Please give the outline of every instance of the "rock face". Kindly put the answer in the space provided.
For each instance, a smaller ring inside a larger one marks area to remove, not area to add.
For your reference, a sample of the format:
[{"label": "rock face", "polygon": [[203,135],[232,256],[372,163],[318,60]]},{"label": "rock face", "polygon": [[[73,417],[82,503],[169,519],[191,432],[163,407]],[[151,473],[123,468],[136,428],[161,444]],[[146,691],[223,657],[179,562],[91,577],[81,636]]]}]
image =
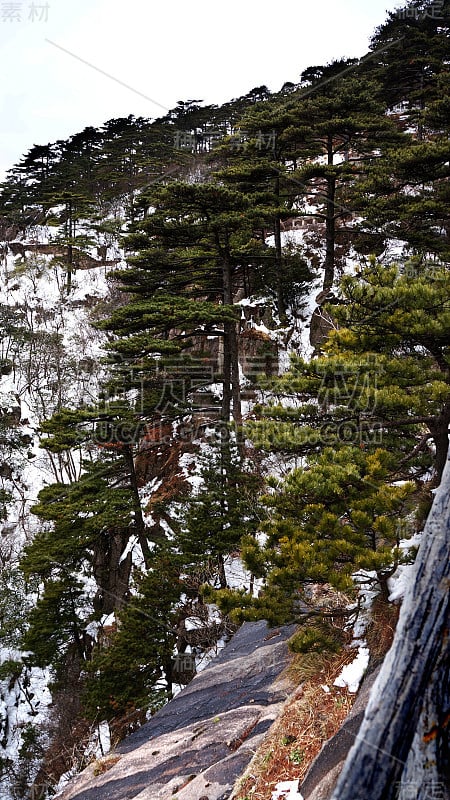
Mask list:
[{"label": "rock face", "polygon": [[66,800],[168,800],[176,794],[177,800],[223,800],[230,796],[234,782],[242,773],[278,714],[292,687],[281,674],[289,662],[287,640],[294,631],[293,625],[271,631],[263,621],[243,625],[218,657],[179,694],[147,723],[121,743],[113,755],[91,765],[68,785],[59,798]]}]

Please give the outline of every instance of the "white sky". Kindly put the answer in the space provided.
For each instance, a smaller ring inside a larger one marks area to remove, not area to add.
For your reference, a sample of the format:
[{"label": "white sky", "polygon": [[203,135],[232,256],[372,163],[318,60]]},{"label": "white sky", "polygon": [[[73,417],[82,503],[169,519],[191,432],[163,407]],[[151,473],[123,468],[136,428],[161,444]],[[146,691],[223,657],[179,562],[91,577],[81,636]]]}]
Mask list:
[{"label": "white sky", "polygon": [[[179,100],[194,99],[220,104],[265,83],[273,91],[279,90],[285,81],[297,82],[303,69],[342,57],[360,57],[367,52],[369,38],[376,26],[384,22],[387,10],[401,5],[393,0],[286,0],[220,0],[216,2],[177,0],[50,0],[6,2],[0,0],[0,177],[35,144],[44,144],[68,137],[89,125],[98,126],[109,119],[128,115],[160,117]],[[134,92],[77,59],[86,61],[133,88]]]}]

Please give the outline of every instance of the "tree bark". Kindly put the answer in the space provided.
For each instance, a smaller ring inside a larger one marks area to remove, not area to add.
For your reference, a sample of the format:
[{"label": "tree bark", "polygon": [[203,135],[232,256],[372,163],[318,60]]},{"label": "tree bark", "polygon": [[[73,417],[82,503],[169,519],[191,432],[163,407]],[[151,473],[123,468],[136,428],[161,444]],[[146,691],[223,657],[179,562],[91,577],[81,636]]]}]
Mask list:
[{"label": "tree bark", "polygon": [[[373,800],[388,800],[399,795],[399,784],[410,776],[422,780],[415,797],[432,796],[433,781],[438,782],[439,800],[449,797],[448,778],[445,771],[448,766],[449,685],[448,680],[450,605],[450,464],[447,459],[441,483],[428,518],[415,564],[413,577],[407,589],[393,643],[371,694],[363,722],[355,743],[350,751],[331,800],[354,800],[366,798]],[[432,759],[437,762],[434,766],[426,761],[431,750],[423,747],[434,741]]]},{"label": "tree bark", "polygon": [[335,177],[333,176],[328,178],[327,183],[326,221],[326,231],[325,235],[326,241],[325,268],[323,286],[323,290],[331,289],[334,279],[335,245],[335,194],[336,190],[335,183]]},{"label": "tree bark", "polygon": [[68,222],[67,223],[68,242],[67,249],[67,270],[66,293],[68,295],[70,294],[72,286],[73,262],[73,214],[72,203],[69,201],[67,205]]},{"label": "tree bark", "polygon": [[417,800],[429,800],[433,795],[432,787],[434,787],[434,795],[438,794],[440,800],[445,796],[444,792],[450,793],[449,725],[448,715],[450,707],[450,665],[448,655],[448,636],[444,636],[440,657],[426,693],[422,712],[404,771],[401,778],[402,794],[416,793]]},{"label": "tree bark", "polygon": [[139,543],[141,548],[145,566],[148,571],[151,560],[151,551],[147,539],[145,522],[143,517],[138,484],[135,468],[133,451],[132,446],[125,446],[124,453],[129,472],[131,490],[132,490],[135,518],[135,528]]},{"label": "tree bark", "polygon": [[[277,305],[279,317],[282,324],[286,319],[286,311],[283,294],[283,288],[284,278],[281,229],[281,223],[279,214],[278,213],[274,219],[274,235],[275,253],[277,292]],[[278,203],[280,202],[280,180],[278,174],[275,179],[275,193]]]},{"label": "tree bark", "polygon": [[[229,422],[230,413],[232,404],[233,417],[238,425],[242,422],[240,394],[239,363],[238,358],[237,323],[233,321],[226,321],[224,325],[224,350],[223,373],[223,394],[222,415],[226,422]],[[224,305],[233,306],[232,267],[227,253],[223,260],[223,286],[224,294],[223,299]]]},{"label": "tree bark", "polygon": [[234,421],[238,427],[242,425],[242,416],[241,403],[240,386],[239,363],[238,343],[237,328],[236,323],[232,323],[232,327],[230,339],[231,373],[232,408],[232,413]]},{"label": "tree bark", "polygon": [[436,473],[436,486],[440,482],[447,459],[447,454],[449,438],[450,409],[446,403],[440,415],[428,425],[430,431],[432,435],[436,450],[435,452],[434,465]]},{"label": "tree bark", "polygon": [[[326,225],[325,238],[326,253],[325,256],[323,290],[331,289],[334,279],[335,247],[335,230],[336,226],[335,213],[336,175],[328,175],[326,182],[327,186],[326,195],[326,216],[325,221]],[[329,135],[327,145],[327,162],[329,166],[333,165],[334,156],[333,151],[333,140],[331,135]]]},{"label": "tree bark", "polygon": [[221,414],[224,421],[228,423],[230,419],[232,390],[231,387],[232,362],[231,357],[231,349],[230,344],[232,336],[232,329],[233,323],[226,321],[224,324],[223,351],[223,393]]}]

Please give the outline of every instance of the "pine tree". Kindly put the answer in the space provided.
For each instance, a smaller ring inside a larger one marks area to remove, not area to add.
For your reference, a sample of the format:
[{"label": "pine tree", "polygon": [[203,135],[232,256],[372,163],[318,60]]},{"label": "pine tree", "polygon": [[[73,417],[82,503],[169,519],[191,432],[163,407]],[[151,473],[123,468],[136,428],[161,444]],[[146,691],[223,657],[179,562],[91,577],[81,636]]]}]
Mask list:
[{"label": "pine tree", "polygon": [[446,261],[450,261],[449,179],[449,149],[446,132],[440,132],[430,141],[406,142],[404,146],[388,151],[383,159],[369,167],[354,199],[355,207],[361,209],[367,221],[386,239],[396,239],[404,242],[410,254]]},{"label": "pine tree", "polygon": [[[66,286],[67,294],[71,292],[73,275],[80,263],[80,257],[94,241],[92,229],[87,221],[94,214],[95,204],[93,193],[93,167],[95,159],[98,134],[95,129],[89,128],[82,133],[74,136],[67,142],[60,142],[60,156],[57,170],[53,174],[49,187],[41,187],[45,204],[51,215],[51,223],[59,228],[54,241],[64,246],[66,252],[62,262],[66,272]],[[59,207],[58,211],[54,211],[55,207]]]},{"label": "pine tree", "polygon": [[[130,259],[133,268],[116,273],[123,287],[133,298],[128,305],[112,314],[111,319],[99,324],[102,329],[114,331],[120,338],[110,346],[131,367],[146,372],[148,355],[162,356],[181,353],[191,346],[194,338],[205,340],[207,336],[216,336],[223,340],[223,389],[222,416],[228,422],[231,406],[236,422],[241,421],[237,343],[237,316],[233,301],[241,271],[241,231],[248,227],[247,215],[249,204],[244,196],[217,183],[191,184],[177,182],[153,192],[142,199],[143,218],[134,225],[134,232],[127,238],[127,247],[135,253]],[[178,378],[183,370],[183,358],[178,363]],[[189,363],[183,374],[189,379]],[[155,372],[150,365],[150,377]],[[165,368],[164,358],[160,367]],[[170,377],[170,363],[167,370]]]},{"label": "pine tree", "polygon": [[[132,555],[129,543],[134,539],[142,554],[144,561],[148,564],[150,549],[142,513],[132,452],[137,440],[135,428],[131,439],[124,440],[125,426],[128,435],[131,429],[120,415],[92,410],[74,411],[63,409],[41,426],[47,437],[42,442],[50,452],[59,453],[82,447],[91,457],[83,460],[80,478],[70,483],[55,483],[43,488],[33,511],[42,521],[42,527],[25,549],[21,559],[21,567],[26,579],[39,579],[42,584],[42,592],[36,608],[30,616],[30,626],[25,638],[28,647],[42,663],[39,631],[43,618],[47,614],[47,643],[43,647],[49,663],[61,665],[75,645],[80,658],[88,659],[90,650],[83,634],[90,621],[123,606],[129,597]],[[58,630],[60,617],[66,619],[64,630],[64,648]],[[85,575],[88,580],[83,586],[79,575]]]},{"label": "pine tree", "polygon": [[389,12],[386,21],[377,28],[371,40],[371,50],[373,54],[365,63],[364,71],[376,77],[382,84],[385,103],[389,109],[397,108],[404,125],[416,127],[419,138],[421,138],[421,114],[428,103],[438,98],[438,81],[441,74],[448,71],[449,2],[445,0],[441,5],[428,0],[409,0],[403,8]]},{"label": "pine tree", "polygon": [[[436,481],[440,477],[447,453],[449,416],[448,325],[449,288],[447,271],[419,261],[410,262],[402,274],[396,264],[388,268],[374,261],[354,276],[344,276],[341,283],[342,302],[327,307],[336,322],[336,329],[331,331],[322,356],[308,362],[294,357],[291,370],[271,385],[281,401],[284,396],[288,401],[260,409],[266,420],[250,426],[252,433],[264,446],[306,455],[322,447],[351,442],[368,450],[381,444],[396,455],[399,472],[405,477],[416,474],[419,479],[433,463]],[[431,442],[435,449],[434,457],[430,446]]]},{"label": "pine tree", "polygon": [[[351,593],[353,585],[352,575],[359,570],[375,570],[384,596],[387,592],[387,579],[398,564],[399,517],[411,510],[409,499],[415,487],[413,483],[404,483],[400,486],[388,486],[396,460],[386,451],[379,448],[369,455],[355,446],[344,446],[337,450],[326,448],[319,455],[310,458],[308,467],[294,469],[284,481],[275,479],[268,482],[273,492],[264,498],[270,512],[265,528],[267,535],[264,545],[250,538],[244,539],[243,555],[244,563],[257,577],[265,578],[264,587],[257,598],[243,597],[241,593],[226,591],[216,593],[220,607],[226,612],[232,610],[233,619],[266,618],[271,625],[320,617],[323,611],[315,600],[312,589],[318,585],[331,586],[338,591]],[[304,633],[312,645],[312,629],[307,626]]]},{"label": "pine tree", "polygon": [[367,173],[353,200],[355,207],[360,209],[371,226],[375,226],[384,237],[396,238],[404,242],[410,253],[447,260],[449,256],[448,181],[448,113],[449,75],[445,54],[448,44],[448,1],[441,8],[436,4],[413,0],[402,10],[390,13],[387,22],[378,28],[373,40],[374,56],[365,65],[365,69],[379,78],[382,88],[382,94],[389,109],[389,116],[401,130],[409,130],[403,143],[389,148],[384,157],[368,166]]},{"label": "pine tree", "polygon": [[339,223],[351,219],[352,213],[348,207],[348,190],[365,171],[367,160],[378,158],[386,145],[397,138],[395,126],[384,114],[384,109],[378,98],[378,87],[354,76],[345,75],[321,86],[320,82],[309,90],[304,98],[300,89],[298,102],[293,94],[289,102],[288,109],[292,118],[291,124],[284,133],[299,164],[292,177],[304,190],[299,192],[300,198],[306,195],[310,204],[319,206],[318,212],[312,211],[312,216],[325,223],[325,251],[323,288],[328,289],[332,286],[335,274],[337,234]]},{"label": "pine tree", "polygon": [[[249,111],[242,121],[242,126],[249,136],[265,140],[272,136],[274,143],[274,162],[271,166],[275,193],[279,199],[286,198],[288,208],[299,217],[304,216],[319,220],[325,227],[324,289],[332,286],[337,258],[337,232],[342,221],[351,218],[347,197],[349,187],[364,173],[367,159],[378,157],[387,144],[399,139],[394,123],[384,113],[384,106],[379,97],[380,87],[374,82],[369,83],[359,77],[353,60],[335,62],[325,67],[313,67],[310,75],[307,70],[303,84],[287,96],[279,95]],[[278,252],[280,248],[280,228],[275,216],[275,242]],[[310,208],[304,208],[307,200]]]},{"label": "pine tree", "polygon": [[64,675],[70,663],[77,662],[79,670],[88,657],[88,644],[85,634],[86,618],[82,612],[83,607],[86,603],[86,596],[81,582],[72,575],[67,574],[62,577],[52,578],[46,581],[45,590],[29,613],[26,630],[21,641],[21,647],[27,654],[25,658],[27,663],[44,668],[52,666],[56,681],[64,681]]},{"label": "pine tree", "polygon": [[144,118],[130,115],[128,117],[108,120],[102,127],[102,157],[95,170],[95,179],[102,199],[113,200],[120,196],[124,202],[129,219],[133,219],[136,192],[147,185],[164,178],[164,174],[176,172],[184,163],[181,153],[173,149],[173,135],[168,124],[158,121],[152,122]]},{"label": "pine tree", "polygon": [[261,479],[248,459],[242,458],[235,442],[229,437],[221,436],[215,450],[206,457],[201,471],[202,485],[198,492],[192,496],[183,515],[176,541],[181,557],[186,569],[192,568],[196,570],[202,565],[206,565],[206,572],[218,579],[221,588],[225,588],[227,584],[224,562],[225,557],[240,548],[241,539],[245,535],[251,537],[258,531],[263,510],[258,501],[258,495],[261,488]]},{"label": "pine tree", "polygon": [[[307,622],[295,645],[301,650],[312,646],[332,646],[333,636],[324,624],[323,608],[318,607],[310,587],[314,584],[330,584],[340,591],[350,591],[352,575],[359,570],[375,570],[382,592],[387,596],[387,579],[398,562],[396,546],[418,513],[417,525],[428,509],[418,508],[417,489],[433,468],[434,484],[438,483],[447,457],[449,423],[449,286],[446,268],[436,269],[415,260],[403,274],[396,265],[388,268],[373,262],[354,276],[345,276],[341,282],[341,301],[327,309],[336,321],[322,356],[307,362],[294,358],[290,371],[270,383],[270,390],[279,396],[281,403],[259,409],[266,418],[248,426],[249,435],[264,448],[302,455],[305,465],[294,470],[285,481],[271,481],[273,492],[266,499],[270,519],[266,525],[267,540],[263,544],[244,539],[242,556],[249,570],[266,581],[259,598],[225,590],[216,595],[222,610],[237,619],[266,617],[271,623],[304,618]],[[310,623],[318,617],[319,628]]]},{"label": "pine tree", "polygon": [[114,720],[116,728],[121,726],[121,738],[129,726],[145,720],[145,714],[150,708],[153,712],[170,697],[172,660],[176,639],[176,605],[182,590],[177,562],[172,553],[157,548],[153,553],[150,568],[146,575],[140,577],[132,598],[125,608],[118,613],[118,625],[110,641],[105,646],[99,638],[90,663],[84,693],[84,705],[87,716],[94,720],[103,719]]},{"label": "pine tree", "polygon": [[[280,135],[284,125],[277,114],[277,107],[275,100],[265,104],[262,115],[257,107],[243,118],[237,133],[227,138],[222,145],[213,151],[211,159],[217,179],[245,194],[251,201],[253,214],[250,220],[253,230],[251,239],[244,237],[242,243],[243,287],[249,294],[253,291],[275,291],[278,314],[283,323],[286,319],[286,308],[292,301],[294,295],[298,298],[311,280],[313,276],[302,253],[282,246],[281,232],[283,221],[292,215],[292,207],[297,193],[287,173],[285,162],[285,148]],[[266,240],[271,231],[274,237],[274,247],[269,247]]]}]

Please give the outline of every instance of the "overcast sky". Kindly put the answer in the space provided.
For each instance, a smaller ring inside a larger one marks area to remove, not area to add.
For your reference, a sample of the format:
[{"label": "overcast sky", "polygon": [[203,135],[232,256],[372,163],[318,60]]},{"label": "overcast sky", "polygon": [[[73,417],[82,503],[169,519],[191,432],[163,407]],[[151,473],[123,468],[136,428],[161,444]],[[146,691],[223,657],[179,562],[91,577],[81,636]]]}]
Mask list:
[{"label": "overcast sky", "polygon": [[109,119],[128,115],[160,117],[179,100],[194,99],[220,104],[265,83],[273,92],[279,90],[285,81],[298,81],[301,71],[311,65],[323,64],[340,57],[360,57],[367,52],[369,38],[376,26],[386,19],[386,10],[401,5],[393,0],[218,0],[64,0],[4,2],[0,0],[0,51],[1,81],[0,176],[35,144],[43,144],[68,137],[89,125],[98,126]]}]

